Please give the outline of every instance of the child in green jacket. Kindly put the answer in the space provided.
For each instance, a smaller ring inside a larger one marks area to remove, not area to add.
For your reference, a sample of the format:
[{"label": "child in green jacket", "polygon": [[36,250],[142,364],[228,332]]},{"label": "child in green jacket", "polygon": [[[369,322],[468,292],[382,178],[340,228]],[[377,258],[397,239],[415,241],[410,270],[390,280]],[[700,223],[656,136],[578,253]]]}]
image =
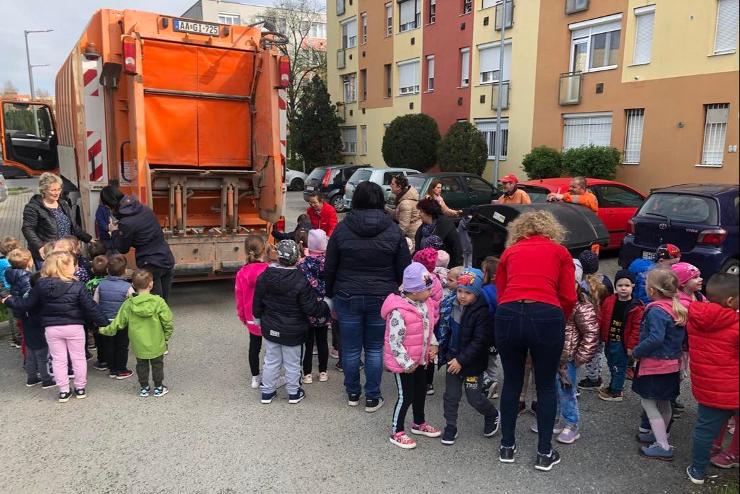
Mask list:
[{"label": "child in green jacket", "polygon": [[167,348],[167,344],[173,331],[173,323],[172,314],[164,299],[150,293],[153,287],[153,276],[148,270],[136,270],[133,274],[131,282],[137,294],[126,299],[113,321],[107,326],[99,329],[101,334],[113,336],[116,332],[127,328],[131,347],[137,359],[136,371],[140,385],[139,397],[146,397],[150,395],[149,376],[149,367],[151,366],[154,385],[154,396],[163,396],[168,392],[168,388],[163,385],[163,361]]}]

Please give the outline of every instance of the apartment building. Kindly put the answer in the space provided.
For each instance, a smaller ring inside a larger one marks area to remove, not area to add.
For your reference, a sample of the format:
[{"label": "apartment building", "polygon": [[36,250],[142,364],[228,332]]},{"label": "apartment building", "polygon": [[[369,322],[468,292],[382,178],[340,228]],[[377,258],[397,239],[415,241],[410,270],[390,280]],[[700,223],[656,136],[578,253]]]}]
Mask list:
[{"label": "apartment building", "polygon": [[[483,177],[492,179],[497,138],[501,140],[500,175],[521,172],[521,158],[534,147],[542,144],[561,149],[591,144],[614,146],[624,152],[624,166],[620,167],[618,178],[642,190],[678,182],[737,181],[738,166],[738,0],[700,0],[689,2],[666,0],[547,0],[404,0],[382,2],[367,0],[328,0],[328,87],[345,120],[342,130],[346,162],[383,166],[381,146],[385,128],[395,116],[422,111],[436,119],[443,135],[451,124],[462,119],[473,122],[484,135],[489,147],[489,162]],[[496,126],[499,78],[502,82],[500,127]],[[503,64],[501,60],[501,31],[504,27]]]}]

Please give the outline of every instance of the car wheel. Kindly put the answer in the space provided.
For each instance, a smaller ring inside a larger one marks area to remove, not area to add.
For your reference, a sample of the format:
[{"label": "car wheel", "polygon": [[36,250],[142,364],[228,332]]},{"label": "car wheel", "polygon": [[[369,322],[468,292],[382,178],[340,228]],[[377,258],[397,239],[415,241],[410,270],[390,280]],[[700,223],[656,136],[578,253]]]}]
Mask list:
[{"label": "car wheel", "polygon": [[722,266],[721,272],[738,276],[740,273],[740,262],[736,259],[730,259]]},{"label": "car wheel", "polygon": [[337,194],[331,198],[330,201],[331,206],[338,212],[342,212],[344,209],[343,197],[341,194]]},{"label": "car wheel", "polygon": [[295,178],[290,182],[289,186],[289,190],[294,191],[299,191],[304,189],[304,181],[299,178]]}]

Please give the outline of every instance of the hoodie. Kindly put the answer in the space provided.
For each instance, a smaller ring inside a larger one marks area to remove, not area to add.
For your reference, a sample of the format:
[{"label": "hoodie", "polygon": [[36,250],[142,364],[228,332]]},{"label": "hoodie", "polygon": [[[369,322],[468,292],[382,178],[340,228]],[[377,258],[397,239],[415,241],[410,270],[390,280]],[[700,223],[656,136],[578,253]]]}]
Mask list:
[{"label": "hoodie", "polygon": [[125,255],[133,246],[135,250],[136,264],[140,269],[148,267],[170,269],[174,267],[175,261],[172,253],[164,238],[162,229],[156,217],[151,209],[142,205],[134,196],[124,196],[120,203],[114,215],[118,220],[118,230],[113,232],[112,241],[114,249]]},{"label": "hoodie", "polygon": [[125,300],[114,320],[109,325],[100,328],[100,334],[111,336],[124,329],[128,328],[128,336],[133,351],[137,359],[152,359],[162,356],[167,349],[167,344],[173,332],[173,319],[171,310],[163,299],[157,295],[146,293],[142,293],[130,297]]},{"label": "hoodie", "polygon": [[352,210],[337,227],[330,239],[327,247],[325,267],[326,292],[328,297],[340,294],[344,296],[361,295],[385,297],[398,290],[403,278],[403,271],[411,262],[411,256],[404,236],[397,224],[383,210]]}]

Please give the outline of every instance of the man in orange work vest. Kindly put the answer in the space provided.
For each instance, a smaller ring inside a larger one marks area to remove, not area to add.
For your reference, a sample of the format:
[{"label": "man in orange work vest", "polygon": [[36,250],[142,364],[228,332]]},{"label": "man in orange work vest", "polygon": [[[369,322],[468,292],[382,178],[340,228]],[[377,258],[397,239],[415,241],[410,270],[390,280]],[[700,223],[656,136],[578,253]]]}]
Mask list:
[{"label": "man in orange work vest", "polygon": [[493,204],[531,204],[531,200],[528,194],[524,190],[518,189],[518,179],[514,174],[510,174],[503,177],[499,180],[503,185],[503,189],[504,193],[497,199],[491,202]]},{"label": "man in orange work vest", "polygon": [[549,202],[560,201],[576,204],[587,207],[595,213],[598,213],[598,201],[595,195],[587,190],[587,185],[586,178],[581,176],[573,177],[569,183],[568,192],[564,194],[556,193],[552,193],[548,194],[547,199]]}]

